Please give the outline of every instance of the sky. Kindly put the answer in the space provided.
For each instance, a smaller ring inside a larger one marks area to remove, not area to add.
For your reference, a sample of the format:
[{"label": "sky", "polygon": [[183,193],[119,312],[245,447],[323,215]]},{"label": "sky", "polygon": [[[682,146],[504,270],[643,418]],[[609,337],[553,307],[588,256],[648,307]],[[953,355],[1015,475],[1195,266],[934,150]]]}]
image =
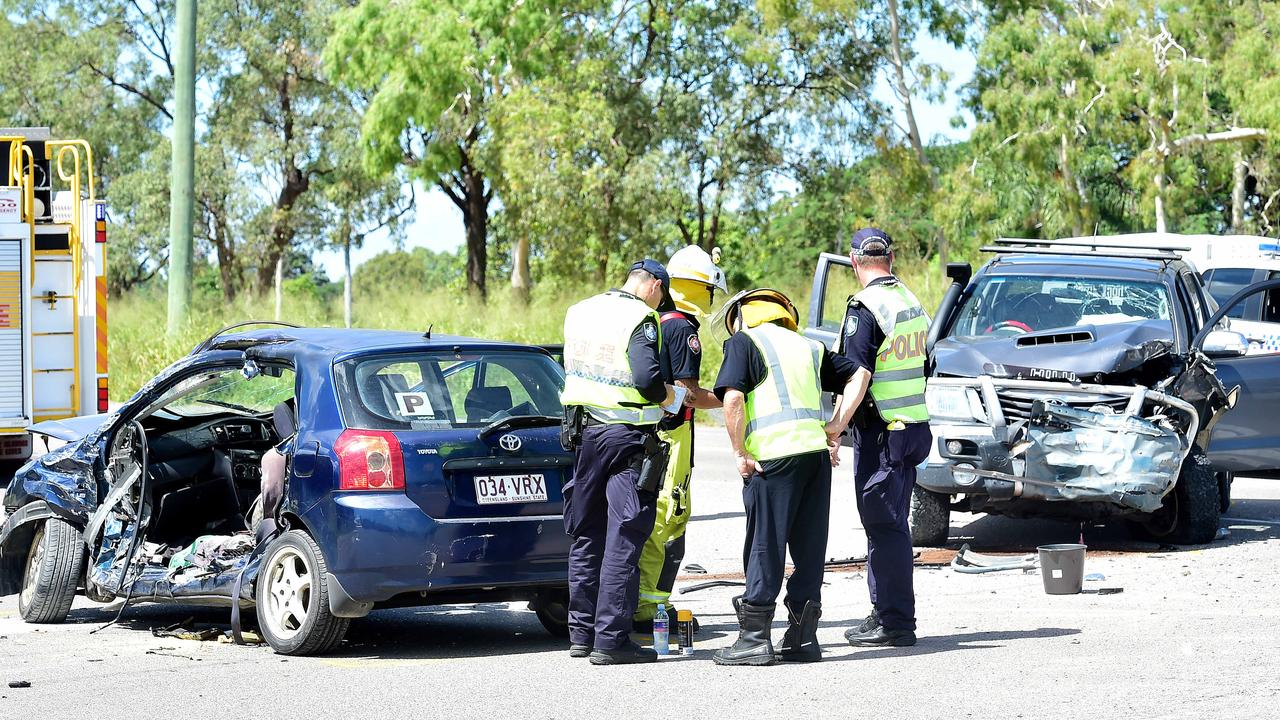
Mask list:
[{"label": "sky", "polygon": [[[965,140],[971,132],[972,116],[960,110],[956,90],[972,79],[975,68],[975,58],[967,48],[958,50],[929,35],[918,40],[915,47],[921,59],[946,69],[952,75],[945,101],[939,104],[928,103],[917,100],[914,104],[917,122],[926,143]],[[464,229],[461,211],[437,188],[426,189],[418,186],[418,201],[414,220],[405,229],[404,248],[422,247],[437,251],[452,251],[464,244]],[[385,232],[367,237],[363,246],[352,251],[353,267],[383,252],[394,249],[395,245]],[[339,280],[343,274],[342,253],[336,250],[319,253],[314,257],[331,280]],[[897,106],[886,76],[878,78],[874,98],[893,106]],[[953,129],[950,120],[959,113],[964,114],[965,126]]]}]

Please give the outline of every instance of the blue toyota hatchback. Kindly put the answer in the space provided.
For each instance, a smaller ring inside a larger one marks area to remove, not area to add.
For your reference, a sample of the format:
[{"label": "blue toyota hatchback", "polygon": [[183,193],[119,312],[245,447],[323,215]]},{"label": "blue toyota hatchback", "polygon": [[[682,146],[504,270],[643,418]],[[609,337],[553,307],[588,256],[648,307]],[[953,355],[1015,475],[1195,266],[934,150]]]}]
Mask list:
[{"label": "blue toyota hatchback", "polygon": [[[0,594],[18,593],[21,615],[30,622],[61,622],[79,589],[96,601],[169,602],[255,607],[261,634],[278,653],[318,654],[337,648],[350,622],[377,607],[526,600],[549,632],[566,634],[568,539],[562,528],[562,490],[573,461],[558,441],[563,370],[544,349],[483,340],[382,331],[279,327],[215,335],[155,378],[111,415],[37,424],[32,430],[41,454],[20,469],[3,494],[4,522],[0,529]],[[262,523],[259,495],[263,455],[275,446],[288,462],[283,498],[271,523]],[[296,407],[296,434],[282,438],[272,412]]]}]

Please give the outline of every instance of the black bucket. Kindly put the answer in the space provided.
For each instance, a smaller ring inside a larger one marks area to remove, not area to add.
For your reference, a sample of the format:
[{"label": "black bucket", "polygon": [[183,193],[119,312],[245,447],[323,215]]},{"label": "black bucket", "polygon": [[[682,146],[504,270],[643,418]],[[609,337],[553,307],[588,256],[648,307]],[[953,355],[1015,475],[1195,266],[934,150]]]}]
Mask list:
[{"label": "black bucket", "polygon": [[1086,546],[1082,544],[1053,544],[1038,547],[1041,574],[1045,592],[1052,595],[1077,594],[1082,592]]}]

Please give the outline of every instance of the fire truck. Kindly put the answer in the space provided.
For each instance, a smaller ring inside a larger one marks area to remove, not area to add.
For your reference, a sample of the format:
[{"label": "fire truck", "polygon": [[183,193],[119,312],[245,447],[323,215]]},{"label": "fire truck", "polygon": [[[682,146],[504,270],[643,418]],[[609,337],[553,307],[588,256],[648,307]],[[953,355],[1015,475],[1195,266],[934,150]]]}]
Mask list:
[{"label": "fire truck", "polygon": [[96,197],[92,147],[84,140],[54,140],[48,128],[0,128],[0,173],[7,179],[0,188],[0,482],[4,482],[31,456],[33,443],[28,428],[35,423],[107,412],[106,205]]}]

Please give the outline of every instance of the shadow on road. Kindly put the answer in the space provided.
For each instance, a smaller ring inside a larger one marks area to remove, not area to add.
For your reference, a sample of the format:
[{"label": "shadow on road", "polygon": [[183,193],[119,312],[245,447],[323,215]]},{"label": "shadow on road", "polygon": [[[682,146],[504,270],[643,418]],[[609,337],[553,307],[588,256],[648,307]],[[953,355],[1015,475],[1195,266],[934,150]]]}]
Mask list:
[{"label": "shadow on road", "polygon": [[[831,661],[849,661],[866,660],[884,657],[904,657],[960,650],[999,648],[1007,641],[1054,638],[1080,634],[1081,630],[1074,628],[1041,628],[1033,630],[977,632],[938,636],[927,636],[919,637],[916,646],[896,648],[892,647],[859,649],[855,654],[824,658],[824,662]],[[842,643],[823,646],[827,649],[848,648],[847,644]]]},{"label": "shadow on road", "polygon": [[1141,532],[1122,520],[1114,520],[1102,526],[1041,519],[1021,519],[990,515],[981,515],[963,525],[953,524],[947,547],[956,548],[967,542],[976,551],[1023,553],[1035,552],[1036,546],[1055,543],[1076,543],[1082,538],[1092,552],[1173,552],[1192,549],[1211,549],[1280,538],[1280,499],[1241,499],[1235,502],[1219,523],[1230,535],[1203,546],[1173,546],[1144,537]]},{"label": "shadow on road", "polygon": [[[327,658],[422,659],[453,659],[543,652],[568,648],[568,641],[550,635],[542,626],[532,611],[513,610],[502,604],[483,604],[475,606],[454,606],[377,610],[365,618],[353,620],[342,647]],[[148,637],[155,630],[181,623],[187,629],[210,628],[229,630],[229,610],[225,608],[154,604],[128,607],[119,622],[102,632],[135,632]],[[67,622],[93,627],[106,624],[114,617],[118,607],[79,608],[72,611]],[[246,629],[255,628],[253,609],[245,609]],[[271,651],[264,645],[263,652]]]}]

